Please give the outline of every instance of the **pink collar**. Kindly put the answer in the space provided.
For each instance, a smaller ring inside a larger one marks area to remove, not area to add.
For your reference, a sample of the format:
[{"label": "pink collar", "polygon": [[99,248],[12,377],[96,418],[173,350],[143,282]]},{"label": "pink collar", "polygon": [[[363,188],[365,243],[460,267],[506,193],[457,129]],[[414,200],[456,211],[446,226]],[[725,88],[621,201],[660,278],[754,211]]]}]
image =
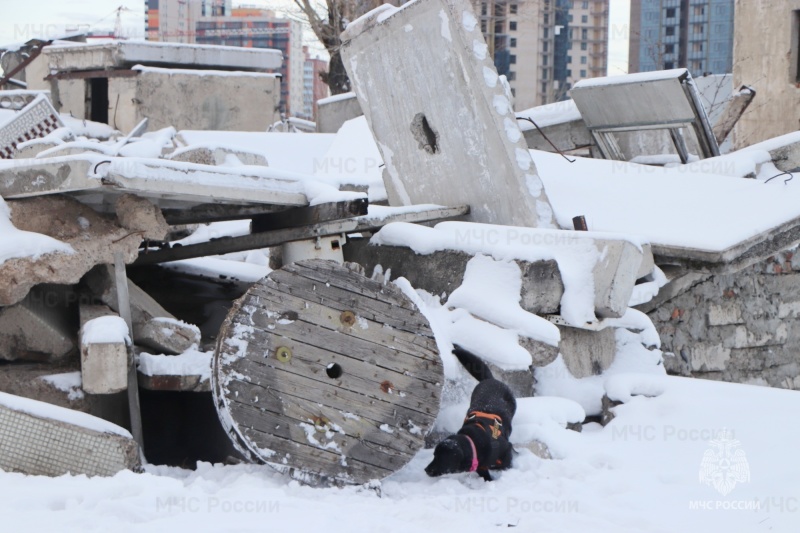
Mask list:
[{"label": "pink collar", "polygon": [[472,461],[471,466],[469,472],[475,472],[477,469],[479,464],[476,447],[474,443],[470,437],[465,435],[471,446],[472,454]]}]

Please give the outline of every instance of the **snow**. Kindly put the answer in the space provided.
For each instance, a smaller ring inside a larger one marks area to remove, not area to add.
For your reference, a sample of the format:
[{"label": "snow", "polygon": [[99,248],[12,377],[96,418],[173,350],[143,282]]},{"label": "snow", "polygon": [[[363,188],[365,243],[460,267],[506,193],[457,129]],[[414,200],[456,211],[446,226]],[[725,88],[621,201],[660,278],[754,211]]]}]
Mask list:
[{"label": "snow", "polygon": [[[531,118],[538,126],[543,128],[551,125],[581,120],[582,117],[572,99],[539,106],[521,111],[515,115],[519,118]],[[528,121],[519,119],[518,123],[521,130],[525,131],[535,129],[534,125]]]},{"label": "snow", "polygon": [[254,283],[269,274],[271,270],[267,265],[226,259],[222,256],[212,256],[208,257],[189,259],[169,262],[161,264],[163,268],[201,277],[216,279],[222,279]]},{"label": "snow", "polygon": [[68,393],[68,400],[72,401],[84,398],[84,393],[82,389],[82,380],[80,371],[40,376],[39,379],[49,384],[59,390]]},{"label": "snow", "polygon": [[721,252],[737,244],[771,230],[800,216],[800,180],[796,179],[786,183],[780,178],[768,182],[735,178],[720,173],[732,169],[730,155],[672,168],[661,168],[616,161],[576,158],[575,163],[568,163],[561,155],[531,150],[533,159],[561,227],[572,228],[572,216],[584,215],[590,228],[601,232],[634,231],[655,246],[665,246]]},{"label": "snow", "polygon": [[449,18],[447,14],[443,8],[439,13],[439,17],[441,22],[441,26],[440,31],[442,37],[447,41],[452,43],[452,36],[450,31],[449,22]]},{"label": "snow", "polygon": [[341,101],[351,99],[356,97],[355,93],[351,92],[348,92],[334,95],[321,99],[317,100],[318,106]]},{"label": "snow", "polygon": [[61,113],[60,118],[67,128],[68,128],[78,136],[84,136],[97,139],[108,139],[116,134],[120,134],[119,131],[106,124],[83,119],[79,119],[67,114]]},{"label": "snow", "polygon": [[492,88],[496,87],[498,80],[498,75],[496,69],[492,67],[484,66],[483,69],[483,73],[484,81],[488,87]]},{"label": "snow", "polygon": [[178,355],[151,354],[143,352],[138,355],[138,371],[149,376],[200,376],[202,382],[210,379],[213,351],[201,352],[196,346]]},{"label": "snow", "polygon": [[281,74],[273,73],[238,71],[235,70],[231,71],[211,70],[163,68],[139,65],[134,65],[131,70],[147,73],[153,73],[165,75],[188,75],[192,76],[239,77],[272,78],[279,76]]},{"label": "snow", "polygon": [[537,229],[457,222],[441,222],[433,228],[404,223],[390,223],[372,237],[370,243],[375,245],[406,246],[423,256],[441,250],[456,250],[474,255],[480,253],[490,256],[497,260],[517,260],[536,261],[553,259],[557,261],[565,288],[561,303],[561,314],[569,323],[578,325],[595,322],[594,309],[594,288],[593,271],[595,264],[602,258],[593,240],[607,238],[624,239],[640,247],[643,241],[633,236],[592,232],[568,232],[559,230]]},{"label": "snow", "polygon": [[[104,433],[109,433],[131,438],[131,434],[123,428],[109,422],[86,413],[65,408],[35,400],[0,392],[0,406],[19,411],[41,418],[49,419]],[[6,483],[0,482],[0,487],[8,485]],[[6,475],[0,471],[0,479]]]},{"label": "snow", "polygon": [[54,253],[63,253],[70,254],[75,253],[73,248],[68,244],[42,234],[19,230],[13,226],[10,220],[11,215],[9,207],[0,196],[0,264],[12,259],[21,258],[29,258],[36,260],[45,254]]},{"label": "snow", "polygon": [[578,81],[572,88],[596,87],[610,85],[629,84],[671,79],[677,79],[689,73],[686,68],[684,68],[627,74],[623,76],[612,76],[593,78],[589,78]]},{"label": "snow", "polygon": [[299,174],[310,175],[315,174],[334,140],[335,135],[318,133],[311,135],[303,135],[294,133],[272,132],[202,131],[196,130],[181,130],[177,136],[187,147],[232,148],[236,150],[263,154],[266,158],[270,168]]},{"label": "snow", "polygon": [[81,327],[81,341],[83,345],[94,344],[131,343],[127,325],[122,317],[110,315],[95,318],[88,321]]},{"label": "snow", "polygon": [[[589,423],[581,434],[558,427],[575,414],[575,405],[545,398],[521,401],[513,433],[535,432],[563,457],[544,461],[518,444],[513,468],[498,475],[498,480],[487,484],[471,473],[428,478],[422,470],[432,457],[432,450],[422,450],[408,465],[389,478],[369,486],[323,489],[300,486],[265,466],[249,465],[227,466],[200,463],[196,471],[148,465],[143,475],[124,471],[110,478],[77,476],[47,478],[0,472],[0,508],[8,531],[88,531],[166,532],[175,530],[256,532],[265,530],[332,531],[427,531],[433,526],[442,533],[507,529],[544,532],[585,531],[613,533],[729,531],[747,533],[762,531],[791,532],[796,529],[800,502],[796,481],[800,475],[800,465],[793,459],[800,431],[791,421],[800,407],[800,396],[790,391],[672,377],[665,378],[662,394],[652,398],[638,396],[615,408],[616,418],[605,428]],[[699,479],[704,457],[727,430],[732,433],[749,466],[750,480],[737,483],[727,495]],[[347,517],[346,526],[332,525],[330,517]]]}]

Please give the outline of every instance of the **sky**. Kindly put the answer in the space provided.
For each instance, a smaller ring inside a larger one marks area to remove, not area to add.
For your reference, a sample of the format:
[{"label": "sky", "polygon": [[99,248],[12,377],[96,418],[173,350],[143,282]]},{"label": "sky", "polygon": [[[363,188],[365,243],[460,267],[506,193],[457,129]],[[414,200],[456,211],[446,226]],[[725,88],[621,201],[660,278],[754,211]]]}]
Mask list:
[{"label": "sky", "polygon": [[[144,38],[144,0],[71,0],[67,2],[60,0],[36,0],[30,1],[8,0],[0,0],[0,4],[4,7],[3,14],[0,18],[0,44],[24,42],[32,38],[52,38],[63,34],[67,30],[84,31],[88,29],[112,31],[115,25],[117,8],[121,6],[127,9],[122,12],[122,25],[124,35],[129,38]],[[627,56],[629,17],[629,0],[610,0],[609,64],[608,75],[622,74],[627,71]],[[262,6],[277,11],[286,10],[292,3],[287,0],[247,0],[239,3]]]}]

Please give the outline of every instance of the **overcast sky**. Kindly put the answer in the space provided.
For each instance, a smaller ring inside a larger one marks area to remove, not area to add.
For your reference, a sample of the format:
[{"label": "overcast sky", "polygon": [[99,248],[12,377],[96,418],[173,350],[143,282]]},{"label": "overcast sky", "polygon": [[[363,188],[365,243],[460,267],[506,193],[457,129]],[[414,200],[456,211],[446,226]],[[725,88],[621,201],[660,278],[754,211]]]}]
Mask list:
[{"label": "overcast sky", "polygon": [[[23,42],[36,37],[52,38],[62,34],[68,29],[88,30],[113,30],[115,24],[117,7],[124,6],[129,10],[122,12],[123,33],[130,38],[144,38],[144,0],[0,0],[0,4],[4,7],[0,21],[0,44]],[[610,11],[611,25],[609,33],[609,75],[626,73],[627,68],[627,50],[629,19],[629,0],[610,0]],[[234,0],[234,4],[258,5],[280,11],[282,6],[291,5],[288,0],[245,0],[241,2]]]}]

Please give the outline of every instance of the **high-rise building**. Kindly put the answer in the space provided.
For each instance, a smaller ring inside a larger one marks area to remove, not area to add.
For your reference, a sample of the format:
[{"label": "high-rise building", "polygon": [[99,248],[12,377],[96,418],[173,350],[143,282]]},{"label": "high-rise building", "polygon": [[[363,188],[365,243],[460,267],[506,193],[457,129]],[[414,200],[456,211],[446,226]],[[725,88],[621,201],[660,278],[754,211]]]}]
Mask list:
[{"label": "high-rise building", "polygon": [[521,109],[565,99],[569,88],[580,79],[606,75],[607,68],[608,44],[608,0],[473,0],[475,11],[479,14],[482,31],[499,73],[506,76],[515,98],[515,108]]},{"label": "high-rise building", "polygon": [[316,57],[312,59],[307,46],[303,46],[303,50],[305,57],[303,83],[303,108],[302,113],[297,114],[302,118],[312,120],[316,120],[317,110],[317,101],[329,96],[329,89],[327,84],[320,78],[320,73],[327,71],[328,65],[328,61]]},{"label": "high-rise building", "polygon": [[708,74],[726,74],[732,71],[734,16],[734,0],[631,0],[631,11],[629,53],[629,72],[642,72],[683,67],[689,69],[693,76]]},{"label": "high-rise building", "polygon": [[231,8],[231,0],[146,0],[147,8],[146,24],[148,39],[161,41],[277,49],[282,52],[284,60],[281,69],[281,111],[287,116],[303,114],[304,108],[303,93],[305,57],[302,42],[302,25],[299,21],[279,17],[269,10],[248,7]]}]

